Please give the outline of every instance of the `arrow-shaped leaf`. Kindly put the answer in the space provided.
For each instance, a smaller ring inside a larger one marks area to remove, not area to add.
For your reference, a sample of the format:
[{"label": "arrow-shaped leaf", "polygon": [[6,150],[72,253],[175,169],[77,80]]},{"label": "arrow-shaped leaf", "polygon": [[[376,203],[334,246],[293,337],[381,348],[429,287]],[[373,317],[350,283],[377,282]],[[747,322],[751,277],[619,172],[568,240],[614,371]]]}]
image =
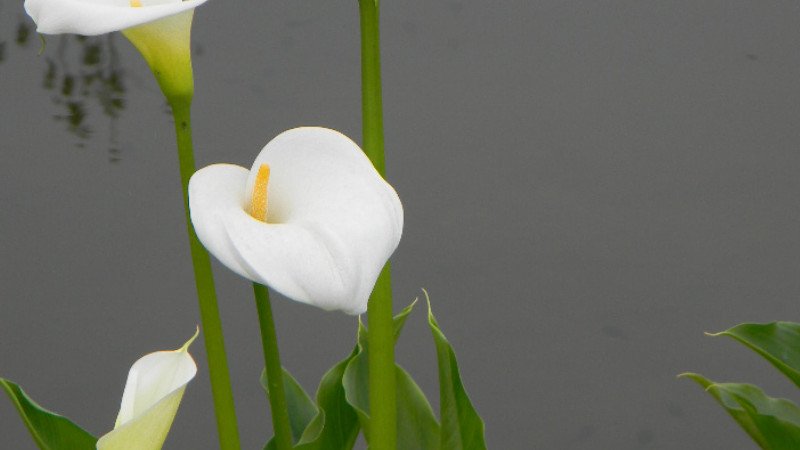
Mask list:
[{"label": "arrow-shaped leaf", "polygon": [[774,322],[767,324],[741,324],[722,332],[711,335],[714,336],[723,335],[733,338],[762,356],[792,381],[796,386],[800,387],[800,324],[788,322]]},{"label": "arrow-shaped leaf", "polygon": [[425,293],[428,303],[428,319],[436,347],[439,373],[440,389],[441,445],[441,450],[475,450],[486,449],[484,434],[484,424],[472,405],[461,380],[455,354],[451,346],[442,332],[431,311],[430,300],[426,291]]},{"label": "arrow-shaped leaf", "polygon": [[715,383],[698,374],[692,373],[687,373],[679,376],[694,380],[713,396],[717,401],[752,438],[761,448],[771,450],[796,450],[800,444],[800,408],[788,400],[769,397],[755,385],[734,383]]},{"label": "arrow-shaped leaf", "polygon": [[43,450],[61,450],[65,449],[76,450],[95,450],[97,439],[65,417],[59,415],[42,408],[26,395],[24,391],[16,384],[10,381],[0,378],[0,384],[8,395],[39,448]]}]

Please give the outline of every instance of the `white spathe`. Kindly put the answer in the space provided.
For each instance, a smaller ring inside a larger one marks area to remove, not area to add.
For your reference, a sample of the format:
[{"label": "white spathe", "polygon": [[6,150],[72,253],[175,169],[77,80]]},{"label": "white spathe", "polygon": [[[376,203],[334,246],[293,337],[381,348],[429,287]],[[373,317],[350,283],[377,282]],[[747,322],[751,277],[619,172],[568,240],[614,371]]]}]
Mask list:
[{"label": "white spathe", "polygon": [[161,351],[148,354],[138,360],[130,369],[114,430],[100,438],[97,444],[97,450],[159,450],[163,445],[173,421],[187,384],[193,379],[197,371],[196,365],[187,349],[199,333],[195,334],[181,349],[173,351]]},{"label": "white spathe", "polygon": [[37,25],[37,32],[44,34],[62,34],[67,33],[85,35],[98,35],[122,30],[158,20],[183,12],[192,10],[207,0],[138,0],[142,6],[133,7],[130,0],[25,0],[24,8]]},{"label": "white spathe", "polygon": [[[399,243],[403,227],[403,208],[395,191],[379,174],[357,144],[339,132],[324,128],[303,127],[283,132],[264,147],[250,170],[235,165],[217,164],[201,169],[192,176],[189,185],[191,219],[199,239],[211,254],[236,273],[252,281],[269,286],[289,298],[328,310],[341,310],[352,315],[366,312],[368,299],[381,270]],[[249,215],[257,172],[263,164],[269,164],[270,172],[267,193],[268,216],[265,223]]]},{"label": "white spathe", "polygon": [[97,35],[117,31],[122,32],[142,54],[153,72],[159,85],[171,104],[177,99],[190,100],[193,93],[193,83],[190,47],[191,26],[195,8],[207,0],[25,0],[24,8],[36,23],[38,32],[44,34],[56,34],[71,33],[83,35]]}]

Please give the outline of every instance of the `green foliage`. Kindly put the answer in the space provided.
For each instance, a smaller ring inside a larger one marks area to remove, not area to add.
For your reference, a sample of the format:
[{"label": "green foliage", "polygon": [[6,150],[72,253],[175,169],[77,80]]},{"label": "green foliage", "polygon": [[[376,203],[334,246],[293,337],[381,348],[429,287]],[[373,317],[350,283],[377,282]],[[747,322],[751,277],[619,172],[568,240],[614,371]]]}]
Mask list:
[{"label": "green foliage", "polygon": [[[298,442],[308,425],[318,414],[319,410],[300,385],[285,368],[282,368],[283,372],[283,382],[286,399],[287,408],[290,421],[292,440],[295,445]],[[267,395],[269,396],[269,392],[266,373],[266,369],[261,373],[260,382]],[[273,449],[275,445],[274,438],[268,442],[266,449]]]},{"label": "green foliage", "polygon": [[440,387],[441,445],[441,450],[473,450],[486,449],[484,434],[484,424],[471,403],[462,383],[454,351],[439,327],[433,315],[428,298],[428,320],[434,339],[437,353]]},{"label": "green foliage", "polygon": [[767,360],[792,381],[800,389],[800,324],[787,322],[774,322],[767,324],[741,324],[713,336],[721,335],[731,337],[756,352]]},{"label": "green foliage", "polygon": [[[726,410],[749,435],[764,449],[795,449],[800,447],[800,408],[788,400],[769,397],[757,387],[749,384],[719,383],[712,382],[698,374],[688,373],[680,376],[692,379],[706,389]],[[787,322],[775,322],[767,324],[741,324],[710,336],[729,336],[757,353],[769,362],[800,388],[800,324]]]},{"label": "green foliage", "polygon": [[762,449],[781,450],[788,450],[797,449],[800,441],[800,408],[788,400],[769,397],[762,392],[758,387],[748,384],[726,383],[715,383],[698,374],[688,373],[680,375],[695,381],[708,391],[718,402],[754,440]]},{"label": "green foliage", "polygon": [[[346,366],[357,354],[355,349],[348,357],[334,366],[323,376],[316,394],[316,413],[307,423],[293,448],[303,450],[347,450],[353,447],[359,432],[359,421],[353,408],[346,402],[342,379]],[[284,369],[284,384],[292,429],[293,438],[295,438],[295,426],[307,420],[310,409],[303,397],[308,398],[300,385]],[[265,445],[265,450],[273,450],[275,445],[272,439]]]},{"label": "green foliage", "polygon": [[[365,438],[369,441],[370,434],[368,329],[359,321],[357,344],[350,356],[336,365],[324,377],[316,394],[316,407],[303,389],[285,369],[283,373],[287,404],[295,449],[310,450],[351,450],[360,429],[364,431]],[[397,450],[477,450],[486,449],[484,438],[484,424],[473,408],[461,381],[454,352],[435,320],[428,301],[429,310],[428,319],[433,335],[438,357],[442,426],[438,421],[425,395],[407,372],[395,363],[397,413]],[[393,318],[393,336],[396,343],[414,303]],[[275,441],[270,439],[264,450],[275,450]],[[262,372],[261,384],[267,391],[266,378]]]},{"label": "green foliage", "polygon": [[[419,449],[434,450],[439,449],[439,425],[427,399],[408,373],[395,363],[397,414],[397,449],[402,450],[415,450]],[[368,330],[359,321],[357,355],[348,365],[343,380],[347,400],[357,413],[366,438],[369,442],[369,387]],[[415,304],[411,304],[393,319],[393,335],[396,343],[407,317]]]},{"label": "green foliage", "polygon": [[77,450],[94,450],[98,439],[92,436],[68,419],[42,408],[26,395],[24,391],[16,384],[7,380],[0,378],[0,384],[8,395],[39,448],[43,450],[60,450],[64,449]]}]

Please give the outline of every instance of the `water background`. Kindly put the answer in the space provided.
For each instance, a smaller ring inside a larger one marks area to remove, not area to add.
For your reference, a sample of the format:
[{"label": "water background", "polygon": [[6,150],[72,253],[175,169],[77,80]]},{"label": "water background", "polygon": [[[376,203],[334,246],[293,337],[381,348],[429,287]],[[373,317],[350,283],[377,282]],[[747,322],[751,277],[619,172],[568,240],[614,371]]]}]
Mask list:
[{"label": "water background", "polygon": [[[707,394],[677,373],[695,370],[715,380],[755,382],[772,395],[800,399],[800,393],[758,356],[729,340],[702,336],[744,321],[799,320],[800,126],[800,5],[790,1],[521,0],[493,2],[447,0],[439,2],[381,1],[387,174],[404,203],[406,223],[402,242],[392,261],[396,311],[428,289],[440,324],[457,352],[465,385],[486,424],[491,449],[732,449],[756,447]],[[100,435],[112,429],[129,366],[145,352],[179,347],[200,323],[186,237],[171,116],[145,61],[119,33],[97,38],[49,37],[44,51],[19,1],[0,0],[0,287],[0,375],[19,383],[36,401]],[[361,142],[357,2],[212,0],[196,10],[193,33],[196,92],[193,115],[197,165],[224,162],[249,166],[262,145],[286,128],[315,125],[335,128]],[[260,448],[270,435],[268,406],[257,380],[263,365],[251,285],[214,263],[243,448]],[[355,340],[356,318],[297,304],[273,294],[282,361],[310,393],[325,370],[348,354]],[[188,389],[165,449],[212,449],[217,443],[203,344],[199,339],[191,348],[201,370]],[[421,304],[410,318],[396,351],[399,362],[413,375],[438,411],[434,348]],[[2,449],[35,448],[10,402],[0,399]]]}]

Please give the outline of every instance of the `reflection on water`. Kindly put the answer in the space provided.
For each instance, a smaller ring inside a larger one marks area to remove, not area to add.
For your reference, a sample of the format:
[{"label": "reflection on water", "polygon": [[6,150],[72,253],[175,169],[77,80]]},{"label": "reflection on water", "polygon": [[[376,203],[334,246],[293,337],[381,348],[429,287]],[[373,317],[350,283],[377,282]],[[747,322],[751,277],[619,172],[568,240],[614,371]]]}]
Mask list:
[{"label": "reflection on water", "polygon": [[[65,125],[66,130],[78,138],[76,146],[83,148],[87,139],[92,136],[101,122],[96,120],[90,122],[89,117],[93,114],[101,113],[107,119],[109,140],[108,147],[109,161],[113,163],[120,161],[120,149],[117,143],[116,121],[125,106],[125,98],[124,71],[120,63],[113,34],[89,37],[70,35],[47,36],[43,43],[41,54],[45,62],[41,86],[51,93],[51,102],[58,107],[52,116],[56,121]],[[15,41],[18,46],[30,48],[34,45],[38,45],[38,39],[31,23],[24,19],[17,24]],[[6,61],[6,43],[0,35],[0,64]]]},{"label": "reflection on water", "polygon": [[30,32],[30,28],[25,22],[21,22],[17,27],[17,31],[16,42],[20,45],[24,45],[28,39]]},{"label": "reflection on water", "polygon": [[[46,60],[46,69],[42,86],[53,94],[52,99],[54,104],[62,106],[62,111],[54,115],[55,119],[66,124],[68,131],[82,139],[90,138],[93,131],[87,120],[90,109],[89,102],[94,102],[108,119],[110,143],[109,154],[110,162],[117,162],[119,158],[119,148],[116,141],[116,120],[124,107],[124,88],[122,71],[112,35],[88,37],[69,35],[58,36],[57,50],[54,57],[48,56]],[[72,68],[73,61],[79,61],[78,67]],[[79,54],[78,58],[71,57],[75,53]]]}]

